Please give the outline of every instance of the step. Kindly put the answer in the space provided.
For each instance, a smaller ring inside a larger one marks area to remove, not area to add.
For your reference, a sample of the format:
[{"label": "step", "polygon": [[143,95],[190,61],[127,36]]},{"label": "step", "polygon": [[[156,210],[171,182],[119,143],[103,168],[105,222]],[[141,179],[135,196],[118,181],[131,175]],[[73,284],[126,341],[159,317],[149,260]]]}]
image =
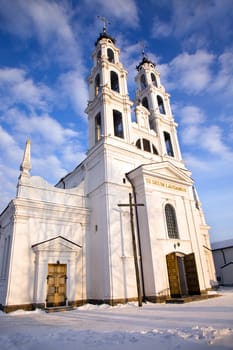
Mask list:
[{"label": "step", "polygon": [[75,310],[75,307],[71,306],[58,306],[56,307],[47,307],[43,310],[47,313],[57,312],[70,311]]}]

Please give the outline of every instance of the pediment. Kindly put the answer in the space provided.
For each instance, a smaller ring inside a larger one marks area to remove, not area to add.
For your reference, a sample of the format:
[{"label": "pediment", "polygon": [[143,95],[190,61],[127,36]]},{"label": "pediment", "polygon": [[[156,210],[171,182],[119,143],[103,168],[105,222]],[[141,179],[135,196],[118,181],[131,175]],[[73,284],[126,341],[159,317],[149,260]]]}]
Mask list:
[{"label": "pediment", "polygon": [[187,170],[179,168],[170,162],[166,161],[167,162],[162,162],[149,164],[145,164],[133,170],[127,174],[132,180],[134,178],[135,180],[141,178],[141,181],[144,177],[145,182],[150,183],[150,178],[153,183],[153,179],[157,179],[162,181],[180,184],[187,186],[193,185],[193,181],[190,176],[190,172]]},{"label": "pediment", "polygon": [[193,184],[193,180],[192,179],[189,175],[190,173],[186,170],[184,170],[173,165],[172,163],[168,162],[163,162],[155,164],[144,165],[142,170],[145,175],[149,175],[168,180],[181,182],[184,183],[189,184]]},{"label": "pediment", "polygon": [[33,252],[34,251],[58,251],[62,251],[62,252],[66,251],[70,252],[79,250],[82,247],[76,243],[71,241],[66,238],[61,236],[58,236],[32,245]]}]

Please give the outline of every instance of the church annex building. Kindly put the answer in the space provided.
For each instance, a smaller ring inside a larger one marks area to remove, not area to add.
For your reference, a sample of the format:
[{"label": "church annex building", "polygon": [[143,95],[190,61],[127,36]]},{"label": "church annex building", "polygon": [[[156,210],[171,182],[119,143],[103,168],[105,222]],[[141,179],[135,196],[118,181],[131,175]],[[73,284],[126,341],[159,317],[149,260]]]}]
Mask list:
[{"label": "church annex building", "polygon": [[[116,304],[136,300],[140,294],[143,301],[161,302],[169,298],[203,294],[216,285],[216,280],[207,224],[191,176],[182,159],[177,136],[177,126],[170,108],[169,95],[162,84],[156,65],[143,54],[137,69],[136,82],[137,88],[135,105],[129,98],[127,87],[127,72],[120,61],[120,51],[115,45],[115,39],[110,36],[104,27],[95,44],[93,55],[93,65],[88,79],[89,89],[89,99],[86,110],[89,130],[88,152],[82,163],[53,186],[40,177],[30,175],[30,141],[26,143],[24,156],[21,164],[16,196],[0,215],[0,308],[7,312],[21,308],[28,309],[70,305],[81,305],[87,302]],[[131,109],[134,108],[136,121],[132,121]]]}]

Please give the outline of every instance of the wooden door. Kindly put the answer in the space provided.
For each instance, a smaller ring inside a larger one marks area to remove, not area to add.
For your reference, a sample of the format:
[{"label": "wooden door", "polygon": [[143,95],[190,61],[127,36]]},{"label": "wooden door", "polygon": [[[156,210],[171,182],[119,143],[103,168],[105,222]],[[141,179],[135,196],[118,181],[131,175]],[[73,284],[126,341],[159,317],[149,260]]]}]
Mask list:
[{"label": "wooden door", "polygon": [[66,303],[66,264],[49,264],[48,266],[47,287],[47,305],[48,307],[57,306],[64,306]]},{"label": "wooden door", "polygon": [[184,256],[184,261],[186,274],[186,278],[188,287],[188,291],[190,295],[195,295],[200,294],[200,290],[198,277],[194,253],[189,254]]},{"label": "wooden door", "polygon": [[170,287],[170,291],[171,297],[180,297],[181,295],[181,288],[180,283],[179,270],[176,253],[171,253],[166,256],[168,275],[169,283]]}]

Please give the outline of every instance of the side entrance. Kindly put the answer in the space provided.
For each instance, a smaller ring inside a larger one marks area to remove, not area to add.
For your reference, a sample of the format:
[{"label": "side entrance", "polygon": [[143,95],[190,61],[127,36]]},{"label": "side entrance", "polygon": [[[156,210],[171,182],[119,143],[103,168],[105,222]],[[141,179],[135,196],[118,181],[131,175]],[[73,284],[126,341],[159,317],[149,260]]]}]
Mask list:
[{"label": "side entrance", "polygon": [[186,255],[181,253],[173,252],[166,256],[168,275],[170,290],[171,297],[175,298],[180,297],[191,295],[200,295],[200,290],[198,277],[194,253]]},{"label": "side entrance", "polygon": [[67,266],[66,264],[62,264],[56,263],[58,264],[48,264],[47,286],[47,307],[61,306],[65,306],[66,304],[66,282],[67,278],[66,274]]}]

